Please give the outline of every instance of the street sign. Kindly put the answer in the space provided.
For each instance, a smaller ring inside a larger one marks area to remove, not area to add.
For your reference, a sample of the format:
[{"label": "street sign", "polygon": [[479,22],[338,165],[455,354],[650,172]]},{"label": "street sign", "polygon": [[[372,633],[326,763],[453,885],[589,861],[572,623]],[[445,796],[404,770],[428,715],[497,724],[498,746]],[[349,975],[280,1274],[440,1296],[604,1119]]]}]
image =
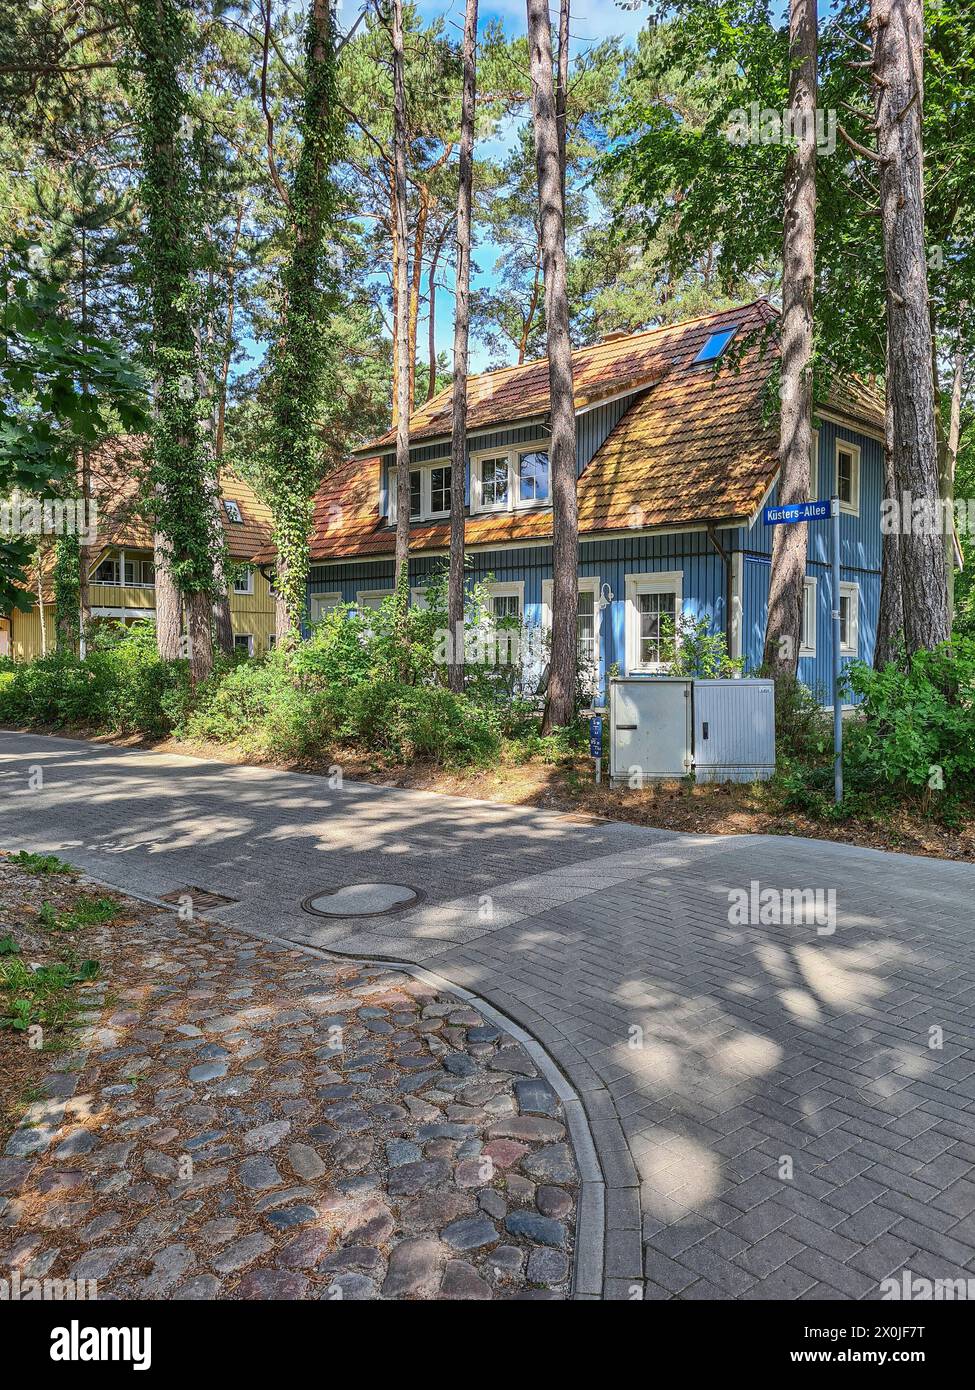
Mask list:
[{"label": "street sign", "polygon": [[768,507],[763,510],[763,524],[767,526],[782,524],[792,524],[812,520],[827,519],[830,515],[830,499],[825,499],[782,506]]},{"label": "street sign", "polygon": [[602,755],[603,729],[603,721],[601,717],[595,716],[589,719],[589,736],[590,756],[594,759],[601,759]]}]

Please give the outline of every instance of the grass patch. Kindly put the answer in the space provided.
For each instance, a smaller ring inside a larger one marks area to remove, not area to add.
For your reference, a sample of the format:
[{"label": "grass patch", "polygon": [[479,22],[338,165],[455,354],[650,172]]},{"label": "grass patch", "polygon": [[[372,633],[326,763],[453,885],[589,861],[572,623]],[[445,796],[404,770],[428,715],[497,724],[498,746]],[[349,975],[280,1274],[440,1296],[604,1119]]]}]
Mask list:
[{"label": "grass patch", "polygon": [[72,932],[84,927],[95,925],[114,919],[121,911],[119,905],[111,898],[87,895],[79,898],[72,908],[57,910],[48,902],[43,903],[38,914],[41,925],[48,930],[58,932]]},{"label": "grass patch", "polygon": [[[0,961],[0,1026],[22,1032],[35,1025],[59,1031],[63,1030],[80,1006],[75,993],[76,986],[95,980],[99,971],[98,962],[90,959],[81,961],[72,958],[49,965],[32,968],[16,954],[9,954]],[[43,1047],[48,1051],[48,1040]]]},{"label": "grass patch", "polygon": [[32,873],[40,875],[61,874],[76,875],[78,871],[74,866],[54,855],[47,855],[24,851],[9,856],[9,862]]}]

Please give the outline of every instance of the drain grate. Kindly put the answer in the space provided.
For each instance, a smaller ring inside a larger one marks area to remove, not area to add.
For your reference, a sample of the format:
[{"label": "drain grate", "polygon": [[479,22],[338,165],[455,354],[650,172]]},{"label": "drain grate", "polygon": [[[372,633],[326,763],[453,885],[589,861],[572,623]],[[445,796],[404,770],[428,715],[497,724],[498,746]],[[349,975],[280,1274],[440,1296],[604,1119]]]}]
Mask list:
[{"label": "drain grate", "polygon": [[329,917],[377,916],[402,910],[422,900],[423,894],[418,890],[402,884],[373,882],[348,884],[314,894],[304,900],[301,907],[311,914]]},{"label": "drain grate", "polygon": [[191,900],[194,910],[212,908],[235,903],[239,900],[190,885],[186,885],[165,894],[160,895],[160,900],[177,905],[188,896]]}]

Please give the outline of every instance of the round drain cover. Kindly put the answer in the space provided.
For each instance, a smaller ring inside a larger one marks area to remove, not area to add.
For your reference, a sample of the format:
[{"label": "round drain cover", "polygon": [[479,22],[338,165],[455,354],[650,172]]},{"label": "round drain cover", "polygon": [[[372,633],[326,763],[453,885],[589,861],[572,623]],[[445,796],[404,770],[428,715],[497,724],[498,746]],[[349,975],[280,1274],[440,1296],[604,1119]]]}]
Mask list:
[{"label": "round drain cover", "polygon": [[332,917],[371,916],[401,910],[419,901],[422,895],[416,890],[401,884],[385,883],[356,883],[325,891],[307,898],[302,905],[305,910],[315,914]]}]

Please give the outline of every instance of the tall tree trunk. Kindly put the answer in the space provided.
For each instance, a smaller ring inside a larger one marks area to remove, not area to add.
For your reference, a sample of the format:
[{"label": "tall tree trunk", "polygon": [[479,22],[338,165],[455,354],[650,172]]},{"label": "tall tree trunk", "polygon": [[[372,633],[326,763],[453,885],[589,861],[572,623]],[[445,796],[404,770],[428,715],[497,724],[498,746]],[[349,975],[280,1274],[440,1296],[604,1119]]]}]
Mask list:
[{"label": "tall tree trunk", "polygon": [[[889,524],[882,534],[882,563],[881,588],[877,635],[874,654],[874,666],[879,671],[895,658],[902,638],[903,620],[901,581],[900,529]],[[893,459],[893,401],[890,378],[888,335],[885,401],[884,497],[896,501],[897,495]]]},{"label": "tall tree trunk", "polygon": [[184,655],[181,642],[182,628],[181,601],[179,592],[173,580],[170,565],[170,548],[167,539],[157,531],[154,535],[154,574],[157,650],[162,660],[175,660]]},{"label": "tall tree trunk", "polygon": [[[233,656],[234,642],[226,570],[226,547],[223,543],[214,565],[214,585],[211,616],[214,642],[218,650],[227,656]],[[223,538],[223,507],[218,480],[210,496],[217,533]]]},{"label": "tall tree trunk", "polygon": [[[474,130],[476,98],[476,55],[478,0],[467,0],[462,52],[463,78],[459,181],[457,212],[457,241],[453,365],[451,471],[451,520],[448,599],[449,652],[451,657],[448,674],[450,689],[460,693],[464,686],[463,620],[464,611],[465,527],[464,486],[467,464],[467,393],[470,309],[469,289],[470,277]],[[431,323],[433,312],[433,277],[431,271]],[[434,362],[431,354],[431,387],[433,382]]]},{"label": "tall tree trunk", "polygon": [[328,324],[336,290],[325,251],[335,209],[335,190],[331,172],[340,136],[335,39],[331,0],[311,0],[304,37],[305,78],[300,119],[301,147],[288,199],[290,250],[282,272],[283,329],[271,353],[273,452],[264,478],[274,520],[274,540],[278,556],[275,586],[280,599],[276,612],[279,640],[297,641],[306,609],[313,496],[328,462],[317,417],[329,356]]},{"label": "tall tree trunk", "polygon": [[[960,438],[964,364],[965,358],[962,331],[960,327],[955,350],[948,433],[945,454],[945,465],[942,494],[952,505],[950,511],[946,508],[946,520],[945,549],[947,572],[949,616],[952,623],[954,618],[955,539],[954,512],[955,479]],[[963,312],[967,306],[962,303],[961,308]]]},{"label": "tall tree trunk", "polygon": [[[923,102],[923,0],[871,0],[870,24],[874,40],[874,82],[890,356],[890,386],[893,402],[893,463],[897,493],[934,509],[939,505],[939,488],[935,394],[924,229],[921,117]],[[947,570],[943,539],[936,529],[911,525],[901,537],[901,556],[904,634],[908,656],[948,639],[950,632]]]},{"label": "tall tree trunk", "polygon": [[194,685],[205,679],[213,672],[214,658],[212,628],[213,606],[212,595],[204,590],[184,596],[191,681]]},{"label": "tall tree trunk", "polygon": [[407,263],[407,138],[404,67],[403,0],[392,0],[393,87],[394,91],[394,190],[395,298],[398,309],[395,322],[396,352],[396,479],[397,519],[395,553],[395,579],[397,586],[408,567],[410,515],[410,385],[408,284]]},{"label": "tall tree trunk", "polygon": [[[783,506],[808,500],[812,432],[816,189],[817,0],[790,0],[790,103],[797,140],[786,161],[781,340],[780,428],[778,502]],[[803,524],[776,526],[773,539],[764,658],[765,666],[777,675],[795,676],[800,645],[808,527]]]},{"label": "tall tree trunk", "polygon": [[436,298],[437,292],[436,275],[443,250],[452,222],[447,220],[436,242],[429,270],[429,286],[428,301],[429,307],[428,330],[428,376],[427,399],[432,399],[436,392],[437,369],[436,332]]},{"label": "tall tree trunk", "polygon": [[565,208],[566,173],[567,163],[567,102],[569,59],[569,38],[570,0],[560,0],[560,7],[556,79],[555,104],[558,135],[563,215]]},{"label": "tall tree trunk", "polygon": [[[90,571],[93,561],[92,549],[79,541],[78,602],[78,644],[80,656],[84,659],[86,653],[87,635],[91,622],[90,587]],[[88,333],[88,277],[87,228],[82,224],[81,233],[81,312],[82,332]],[[90,453],[87,442],[83,442],[80,449],[81,466],[80,486],[81,496],[90,520],[92,514],[91,477]],[[87,394],[88,385],[86,372],[83,378],[83,388]]]},{"label": "tall tree trunk", "polygon": [[578,565],[578,516],[576,482],[576,444],[572,355],[569,321],[564,212],[559,141],[554,88],[552,41],[548,0],[527,0],[528,35],[544,279],[552,432],[550,456],[550,483],[553,507],[553,580],[551,652],[548,694],[542,732],[570,724],[574,716],[577,655]]}]

